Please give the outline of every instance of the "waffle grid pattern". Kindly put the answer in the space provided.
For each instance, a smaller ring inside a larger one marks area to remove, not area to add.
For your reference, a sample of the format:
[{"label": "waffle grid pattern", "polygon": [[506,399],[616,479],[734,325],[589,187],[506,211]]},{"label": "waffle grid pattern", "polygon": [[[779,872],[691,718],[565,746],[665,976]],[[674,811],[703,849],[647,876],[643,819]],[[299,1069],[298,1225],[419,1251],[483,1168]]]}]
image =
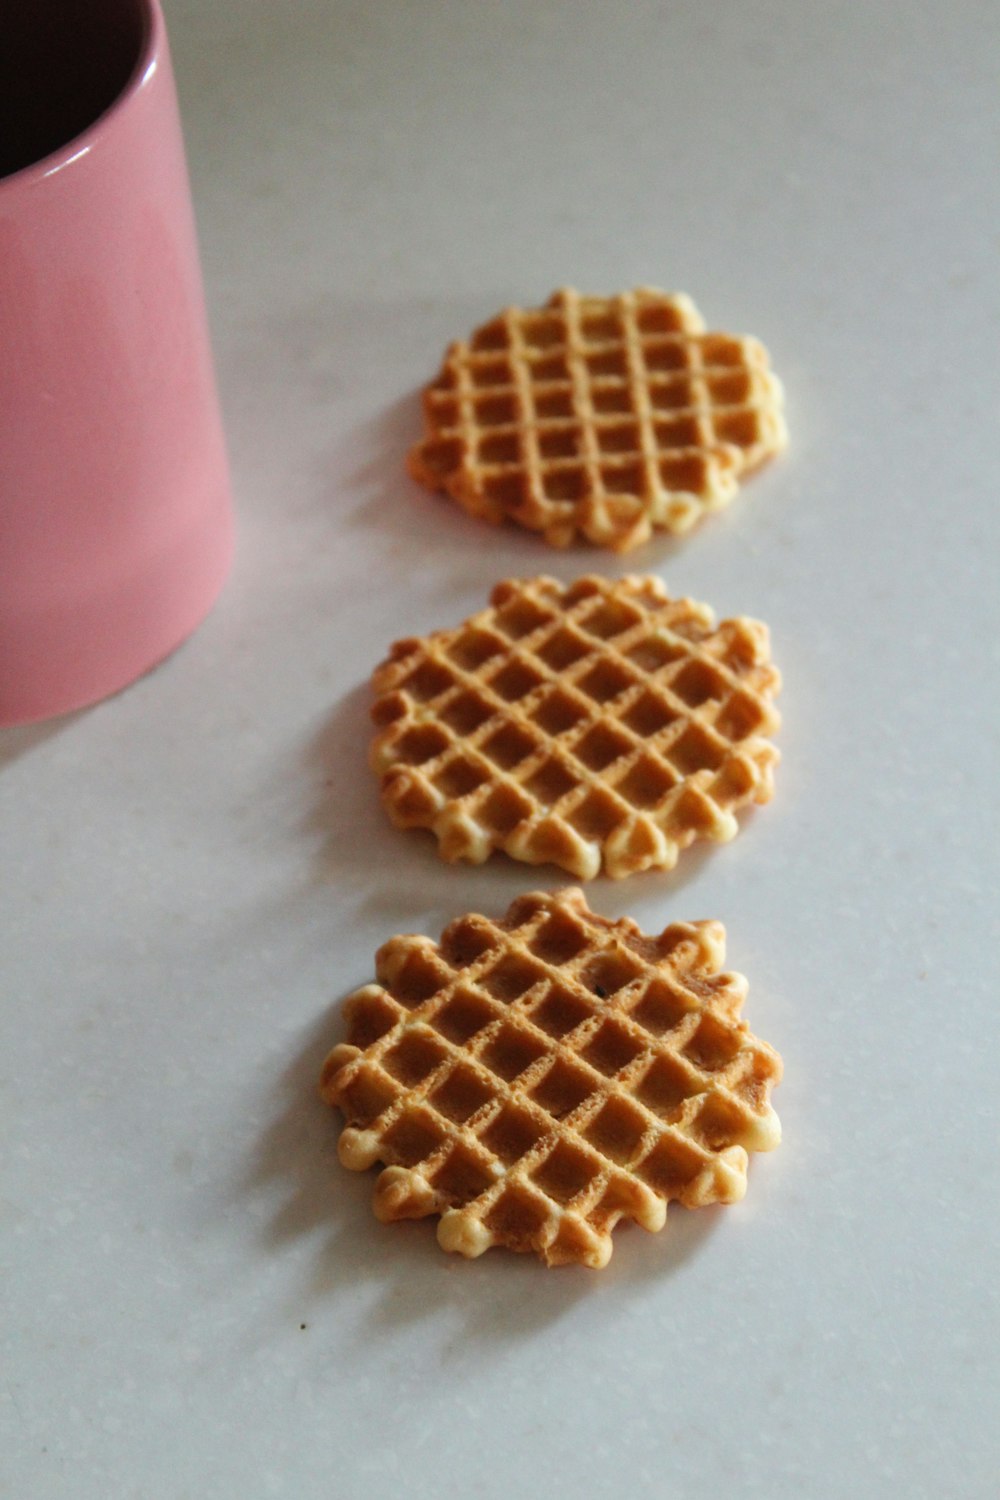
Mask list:
[{"label": "waffle grid pattern", "polygon": [[432,829],[445,859],[480,862],[497,848],[526,863],[553,862],[583,880],[602,870],[617,878],[647,868],[669,868],[694,838],[729,839],[738,831],[734,809],[771,798],[778,752],[766,737],[780,724],[772,700],[781,680],[770,660],[766,626],[742,617],[714,625],[711,610],[689,600],[671,600],[656,577],[629,577],[616,581],[587,577],[565,588],[552,578],[505,582],[494,588],[489,609],[449,631],[398,643],[373,678],[375,735],[369,759],[381,778],[383,802],[397,826]]},{"label": "waffle grid pattern", "polygon": [[499,923],[474,914],[451,923],[438,945],[419,937],[394,937],[376,956],[378,983],[364,987],[348,1000],[349,1040],[332,1051],[324,1067],[321,1093],[347,1117],[338,1152],[344,1165],[357,1171],[386,1162],[375,1188],[374,1213],[384,1221],[441,1214],[437,1239],[448,1250],[475,1257],[495,1243],[539,1254],[549,1265],[577,1261],[599,1268],[611,1257],[611,1230],[623,1216],[652,1231],[662,1228],[670,1199],[692,1206],[740,1200],[745,1190],[748,1150],[771,1150],[781,1133],[768,1095],[781,1074],[781,1059],[738,1018],[747,989],[742,975],[723,972],[724,932],[719,923],[673,924],[657,938],[646,938],[629,918],[614,923],[590,912],[580,890],[520,897]]},{"label": "waffle grid pattern", "polygon": [[568,288],[555,292],[545,308],[528,311],[512,307],[448,350],[439,377],[424,393],[425,437],[408,456],[411,475],[429,488],[443,490],[473,514],[496,523],[508,518],[563,547],[578,534],[597,545],[623,552],[648,539],[653,528],[681,532],[732,498],[742,477],[786,446],[782,385],[770,371],[768,353],[756,339],[705,332],[703,320],[689,297],[642,288],[609,299],[587,298]]}]

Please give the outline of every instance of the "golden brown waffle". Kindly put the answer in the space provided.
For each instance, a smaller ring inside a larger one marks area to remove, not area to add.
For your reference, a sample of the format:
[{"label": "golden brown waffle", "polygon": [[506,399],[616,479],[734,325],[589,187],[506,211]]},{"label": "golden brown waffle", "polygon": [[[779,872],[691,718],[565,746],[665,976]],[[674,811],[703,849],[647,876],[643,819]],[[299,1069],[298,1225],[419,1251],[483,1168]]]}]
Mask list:
[{"label": "golden brown waffle", "polygon": [[691,299],[641,287],[612,298],[583,297],[571,288],[557,291],[542,309],[509,308],[447,351],[440,374],[424,393],[425,437],[409,454],[410,475],[429,488],[444,491],[471,513],[497,523],[507,518],[563,547],[578,534],[597,545],[623,552],[648,539],[653,529],[686,532],[705,512],[723,507],[734,495],[741,478],[787,445],[781,385],[769,369],[769,354],[756,339],[707,332]]},{"label": "golden brown waffle", "polygon": [[397,826],[432,829],[444,859],[482,862],[495,849],[529,863],[553,862],[583,880],[604,869],[611,877],[674,864],[680,850],[700,836],[722,842],[737,833],[736,808],[770,800],[778,751],[766,738],[780,723],[772,701],[781,680],[770,660],[767,626],[742,617],[715,625],[711,609],[687,599],[671,600],[657,578],[631,576],[615,581],[588,576],[565,588],[552,578],[502,582],[493,590],[490,607],[453,629],[399,642],[373,676],[375,736],[369,759],[381,778],[382,800]]},{"label": "golden brown waffle", "polygon": [[725,934],[719,922],[674,923],[655,938],[645,936],[631,919],[611,921],[591,913],[581,890],[521,896],[498,923],[476,914],[453,921],[437,944],[418,936],[393,937],[375,957],[378,981],[348,999],[349,1040],[328,1054],[320,1091],[348,1120],[339,1142],[340,1160],[351,1170],[387,1163],[375,1184],[374,1211],[384,1221],[441,1214],[437,1237],[443,1248],[473,1258],[495,1244],[538,1253],[548,1265],[577,1261],[599,1269],[612,1255],[611,1230],[623,1216],[654,1232],[662,1228],[670,1199],[691,1206],[738,1201],[745,1193],[747,1153],[776,1147],[781,1130],[768,1096],[781,1075],[781,1059],[738,1018],[748,986],[740,974],[722,972]]}]

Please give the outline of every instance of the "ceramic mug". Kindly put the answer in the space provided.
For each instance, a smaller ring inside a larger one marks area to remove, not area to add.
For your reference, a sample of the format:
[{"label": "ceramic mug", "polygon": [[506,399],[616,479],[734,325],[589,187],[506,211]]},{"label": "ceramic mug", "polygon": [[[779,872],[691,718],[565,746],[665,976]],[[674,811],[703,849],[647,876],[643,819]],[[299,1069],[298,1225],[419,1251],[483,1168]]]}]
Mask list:
[{"label": "ceramic mug", "polygon": [[165,27],[158,0],[24,0],[4,8],[0,32],[0,725],[32,721],[85,705],[119,689],[169,654],[208,613],[224,581],[232,552],[232,510],[227,466],[208,338],[189,189]]}]

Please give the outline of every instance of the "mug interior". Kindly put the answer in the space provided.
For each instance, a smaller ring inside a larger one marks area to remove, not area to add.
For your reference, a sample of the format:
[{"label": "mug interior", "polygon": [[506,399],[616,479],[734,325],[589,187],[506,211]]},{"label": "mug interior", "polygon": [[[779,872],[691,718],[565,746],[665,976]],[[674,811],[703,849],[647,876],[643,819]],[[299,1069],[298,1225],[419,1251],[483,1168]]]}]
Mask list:
[{"label": "mug interior", "polygon": [[21,0],[13,5],[3,4],[0,22],[0,178],[21,170],[65,147],[103,115],[126,88],[142,56],[150,25],[150,0]]}]

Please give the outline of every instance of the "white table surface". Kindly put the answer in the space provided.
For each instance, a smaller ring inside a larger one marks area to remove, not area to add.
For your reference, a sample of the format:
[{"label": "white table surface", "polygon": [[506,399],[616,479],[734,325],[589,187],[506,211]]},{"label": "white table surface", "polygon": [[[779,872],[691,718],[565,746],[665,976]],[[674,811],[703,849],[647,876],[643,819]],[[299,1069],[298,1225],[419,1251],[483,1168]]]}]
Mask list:
[{"label": "white table surface", "polygon": [[[996,1070],[998,558],[997,9],[990,4],[652,3],[371,3],[175,0],[168,5],[239,508],[236,572],[210,622],[171,661],[110,703],[55,723],[0,735],[3,1172],[0,1493],[21,1500],[555,1495],[716,1497],[994,1497],[998,1495]],[[721,917],[732,964],[750,977],[750,1023],[784,1054],[782,1149],[752,1160],[748,1198],[732,1210],[672,1211],[662,1236],[620,1231],[606,1272],[552,1271],[500,1251],[468,1264],[440,1253],[431,1224],[380,1227],[368,1209],[372,1182],[336,1164],[337,1119],[314,1092],[344,994],[371,976],[373,949],[393,931],[430,932],[467,908],[499,913],[518,891],[564,883],[554,869],[445,867],[428,836],[391,829],[367,768],[367,675],[393,637],[457,622],[505,575],[551,571],[566,580],[592,569],[657,571],[674,591],[767,619],[785,682],[777,798],[731,843],[661,874],[590,886],[595,908],[657,929],[673,918]],[[761,336],[787,386],[792,448],[682,544],[659,541],[624,560],[488,529],[406,479],[402,456],[420,428],[416,393],[449,341],[512,300],[530,304],[565,282],[599,292],[647,282],[690,291],[712,325]]]}]

